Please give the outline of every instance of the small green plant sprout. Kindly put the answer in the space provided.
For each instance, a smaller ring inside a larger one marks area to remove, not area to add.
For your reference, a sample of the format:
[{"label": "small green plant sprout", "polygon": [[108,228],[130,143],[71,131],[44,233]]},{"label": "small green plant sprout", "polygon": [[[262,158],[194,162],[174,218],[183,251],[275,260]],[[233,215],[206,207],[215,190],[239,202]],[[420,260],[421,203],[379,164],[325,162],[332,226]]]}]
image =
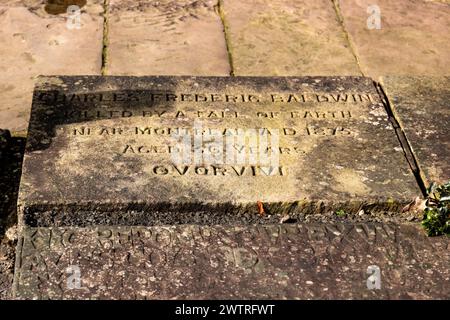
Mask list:
[{"label": "small green plant sprout", "polygon": [[340,209],[335,212],[337,216],[342,217],[346,215],[346,212],[342,209]]},{"label": "small green plant sprout", "polygon": [[434,236],[445,235],[450,236],[450,181],[448,183],[441,185],[432,184],[428,191],[428,197],[426,203],[422,225],[425,229],[429,237],[430,236]]}]

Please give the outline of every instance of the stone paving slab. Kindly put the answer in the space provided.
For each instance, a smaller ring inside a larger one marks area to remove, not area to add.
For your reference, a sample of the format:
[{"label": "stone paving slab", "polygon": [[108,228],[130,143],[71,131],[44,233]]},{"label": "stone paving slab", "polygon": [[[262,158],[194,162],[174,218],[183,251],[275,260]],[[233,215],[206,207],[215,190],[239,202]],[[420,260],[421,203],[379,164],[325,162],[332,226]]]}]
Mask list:
[{"label": "stone paving slab", "polygon": [[433,182],[440,184],[447,183],[450,179],[450,77],[428,77],[406,76],[388,76],[382,78],[382,84],[397,118],[401,125],[416,157],[425,183],[427,187]]},{"label": "stone paving slab", "polygon": [[110,75],[230,75],[230,69],[222,22],[215,9],[216,1],[208,0],[195,1],[191,0],[174,1],[170,0],[156,1],[110,0],[108,16],[108,50],[106,73]]},{"label": "stone paving slab", "polygon": [[[427,2],[420,0],[379,0],[375,1],[369,0],[336,0],[340,7],[340,12],[343,17],[345,26],[359,59],[361,68],[366,76],[370,76],[376,79],[380,76],[385,75],[450,75],[450,69],[450,21],[450,4],[435,2]],[[380,8],[381,20],[381,29],[368,29],[367,20],[376,12],[368,7],[376,5]]]},{"label": "stone paving slab", "polygon": [[50,77],[42,78],[35,92],[19,197],[21,222],[33,226],[91,225],[96,224],[145,225],[187,223],[209,224],[238,221],[255,222],[278,222],[283,215],[291,214],[293,218],[300,213],[323,213],[341,210],[356,214],[362,209],[369,213],[398,213],[409,202],[421,194],[376,88],[371,79],[359,77],[259,77]]},{"label": "stone paving slab", "polygon": [[[450,290],[450,276],[448,268],[450,261],[449,241],[447,237],[429,238],[416,225],[369,224],[296,224],[253,226],[197,226],[141,227],[55,228],[27,228],[19,240],[15,278],[15,297],[19,299],[331,299],[446,299]],[[379,289],[366,286],[370,275],[380,278]]]},{"label": "stone paving slab", "polygon": [[357,64],[336,14],[332,1],[328,0],[310,1],[252,0],[248,1],[232,0],[221,0],[221,8],[225,23],[228,40],[233,62],[234,74],[239,75],[272,76],[277,75],[361,75]]},{"label": "stone paving slab", "polygon": [[0,5],[0,102],[0,127],[14,131],[21,131],[26,130],[28,122],[34,84],[38,75],[45,75],[60,74],[73,75],[100,74],[101,66],[103,23],[101,0],[91,1],[81,9],[81,29],[68,29],[66,26],[68,14],[55,15],[45,12],[49,7],[45,5],[45,1],[11,1],[1,0]]}]

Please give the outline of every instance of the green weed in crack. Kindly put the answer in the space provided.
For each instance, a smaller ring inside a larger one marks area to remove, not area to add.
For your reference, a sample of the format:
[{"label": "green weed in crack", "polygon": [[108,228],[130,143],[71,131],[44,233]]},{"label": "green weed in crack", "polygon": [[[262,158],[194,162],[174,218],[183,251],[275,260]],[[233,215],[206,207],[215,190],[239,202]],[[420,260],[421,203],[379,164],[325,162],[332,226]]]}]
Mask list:
[{"label": "green weed in crack", "polygon": [[450,181],[445,184],[441,185],[432,184],[428,191],[428,198],[426,202],[426,207],[424,211],[424,216],[422,221],[422,225],[425,229],[429,237],[430,236],[434,236],[445,235],[450,236]]}]

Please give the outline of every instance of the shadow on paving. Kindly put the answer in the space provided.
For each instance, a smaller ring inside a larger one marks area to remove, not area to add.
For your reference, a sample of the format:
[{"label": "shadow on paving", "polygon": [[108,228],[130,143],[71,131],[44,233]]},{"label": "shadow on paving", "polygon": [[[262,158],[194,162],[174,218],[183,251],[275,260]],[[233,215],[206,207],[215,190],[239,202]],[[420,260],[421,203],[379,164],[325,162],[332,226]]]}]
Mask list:
[{"label": "shadow on paving", "polygon": [[10,291],[12,284],[14,267],[15,247],[16,243],[4,235],[8,229],[16,224],[17,218],[16,206],[21,172],[21,168],[25,144],[25,139],[11,137],[8,131],[0,130],[0,300],[10,298]]}]

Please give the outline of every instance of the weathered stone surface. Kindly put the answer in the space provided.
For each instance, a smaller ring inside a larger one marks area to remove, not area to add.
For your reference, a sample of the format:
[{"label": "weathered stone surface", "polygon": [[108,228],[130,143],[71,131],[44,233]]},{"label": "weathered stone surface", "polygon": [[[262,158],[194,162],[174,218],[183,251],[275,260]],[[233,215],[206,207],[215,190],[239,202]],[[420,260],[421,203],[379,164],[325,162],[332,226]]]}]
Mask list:
[{"label": "weathered stone surface", "polygon": [[[426,2],[422,0],[400,0],[396,1],[384,0],[373,1],[369,0],[336,0],[340,5],[340,10],[345,22],[345,26],[355,47],[364,74],[376,78],[383,75],[446,75],[450,74],[450,26],[450,4],[434,2]],[[368,29],[367,23],[370,16],[377,12],[368,8],[374,5],[378,5],[381,15],[381,29]]]},{"label": "weathered stone surface", "polygon": [[332,1],[327,0],[311,1],[253,0],[249,1],[231,0],[221,0],[221,7],[225,22],[229,45],[232,54],[234,73],[238,75],[255,75],[262,76],[285,75],[361,75],[358,67],[337,17]]},{"label": "weathered stone surface", "polygon": [[402,127],[417,159],[423,180],[428,187],[433,182],[442,183],[450,182],[450,137],[449,133],[450,123],[450,77],[428,77],[406,76],[388,76],[382,78],[382,83],[394,112]]},{"label": "weathered stone surface", "polygon": [[80,19],[81,29],[70,29],[66,27],[69,15],[65,14],[54,15],[45,10],[51,11],[65,6],[53,6],[39,0],[19,1],[0,0],[0,6],[0,127],[14,131],[26,130],[28,122],[34,83],[38,75],[64,74],[68,75],[87,74],[100,74],[101,65],[103,22],[101,0],[90,1],[82,9]]},{"label": "weathered stone surface", "polygon": [[[17,215],[16,216],[17,201],[22,162],[25,146],[25,139],[21,138],[15,138],[7,137],[8,143],[2,147],[0,143],[0,221],[0,240],[6,229],[12,225]],[[2,135],[0,129],[0,141],[1,142]]]},{"label": "weathered stone surface", "polygon": [[[15,296],[20,299],[246,299],[284,299],[288,298],[315,299],[343,298],[348,299],[377,299],[381,298],[400,299],[446,299],[450,290],[450,275],[448,267],[450,260],[449,241],[447,237],[427,238],[418,226],[410,225],[375,224],[290,224],[276,225],[228,227],[217,226],[125,227],[71,228],[28,228],[19,242],[15,278]],[[368,289],[367,280],[373,272],[368,273],[368,267],[375,265],[380,269],[380,289]],[[79,271],[80,289],[76,287],[77,281],[73,276]]]},{"label": "weathered stone surface", "polygon": [[[12,288],[16,240],[13,227],[17,222],[17,215],[16,211],[17,205],[17,196],[18,192],[22,161],[25,145],[25,139],[21,138],[13,138],[9,137],[9,132],[0,130],[0,300],[12,298]],[[2,145],[2,137],[5,137],[7,142]]]},{"label": "weathered stone surface", "polygon": [[220,17],[215,10],[216,1],[208,0],[189,0],[175,1],[171,0],[155,1],[111,0],[109,5],[108,32],[108,55],[106,73],[112,75],[229,75],[230,69],[222,23]]},{"label": "weathered stone surface", "polygon": [[12,299],[12,293],[14,273],[15,251],[15,244],[9,241],[2,236],[0,236],[0,300]]},{"label": "weathered stone surface", "polygon": [[[324,212],[342,209],[354,214],[363,208],[368,212],[396,212],[420,193],[375,87],[370,79],[355,77],[345,78],[157,77],[51,77],[41,79],[35,91],[19,199],[20,213],[29,226],[43,226],[109,224],[136,225],[186,223],[232,223],[238,221],[279,221],[280,215]],[[185,162],[178,161],[175,156],[187,136],[188,142]],[[259,141],[249,139],[250,129],[257,133]]]},{"label": "weathered stone surface", "polygon": [[10,132],[7,130],[0,129],[0,158],[2,154],[2,151],[6,150],[7,146],[8,147],[11,137]]}]

